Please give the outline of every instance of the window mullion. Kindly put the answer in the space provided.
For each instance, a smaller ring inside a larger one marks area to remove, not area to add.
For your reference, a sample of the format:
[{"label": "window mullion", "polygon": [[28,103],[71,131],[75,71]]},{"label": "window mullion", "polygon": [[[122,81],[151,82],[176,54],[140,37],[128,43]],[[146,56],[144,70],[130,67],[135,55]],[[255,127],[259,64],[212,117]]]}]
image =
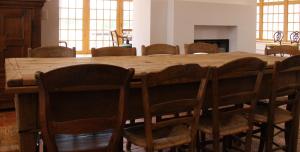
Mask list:
[{"label": "window mullion", "polygon": [[288,0],[285,0],[284,3],[284,31],[283,31],[285,36],[283,40],[284,41],[288,42],[286,41],[288,41],[288,12],[289,14],[288,8],[288,4],[289,4]]},{"label": "window mullion", "polygon": [[89,39],[90,33],[90,0],[83,0],[83,52],[81,53],[90,53],[89,44],[89,43],[90,37]]},{"label": "window mullion", "polygon": [[[123,26],[123,0],[117,0],[117,13],[116,28],[118,29],[116,29],[118,33],[122,33],[123,31],[122,32]],[[120,43],[123,43],[123,41],[120,41]]]},{"label": "window mullion", "polygon": [[263,2],[263,0],[260,0],[260,4],[259,2],[260,8],[260,12],[259,27],[259,39],[262,40],[263,38],[263,20],[264,10],[263,5],[264,7]]}]

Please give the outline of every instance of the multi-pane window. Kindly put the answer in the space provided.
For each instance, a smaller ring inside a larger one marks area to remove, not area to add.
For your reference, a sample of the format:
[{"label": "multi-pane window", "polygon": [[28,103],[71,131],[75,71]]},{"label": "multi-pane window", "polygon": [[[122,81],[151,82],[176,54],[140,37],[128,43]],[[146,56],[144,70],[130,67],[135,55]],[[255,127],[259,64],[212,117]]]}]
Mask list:
[{"label": "multi-pane window", "polygon": [[133,19],[132,21],[133,15],[133,0],[124,0],[123,5],[123,29],[132,29],[132,25]]},{"label": "multi-pane window", "polygon": [[60,19],[59,26],[59,40],[64,41],[66,41],[70,47],[76,47],[77,50],[82,50],[82,27],[83,19],[82,21],[83,14],[82,16],[83,8],[83,1],[81,0],[60,0],[60,5],[59,3],[60,9],[59,21]]},{"label": "multi-pane window", "polygon": [[256,34],[256,38],[262,40],[272,40],[273,36],[276,31],[281,31],[284,33],[285,37],[284,36],[284,41],[288,41],[289,40],[289,36],[292,32],[296,31],[300,31],[299,25],[300,17],[300,0],[257,0],[257,15]]},{"label": "multi-pane window", "polygon": [[300,28],[299,23],[300,25],[300,4],[289,4],[288,9],[289,14],[288,15],[288,32],[289,36],[293,31],[299,31]]},{"label": "multi-pane window", "polygon": [[117,18],[117,0],[90,0],[90,48],[97,48],[106,46],[110,46],[111,42],[111,36],[110,31],[115,30],[116,30]]},{"label": "multi-pane window", "polygon": [[117,30],[118,32],[122,32],[122,29],[132,29],[132,17],[133,7],[132,0],[60,0],[59,7],[60,12],[59,23],[59,41],[66,41],[69,47],[76,47],[76,50],[80,53],[90,53],[90,49],[93,48],[112,46],[112,40],[111,36],[110,31]]},{"label": "multi-pane window", "polygon": [[283,31],[284,29],[283,24],[284,26],[284,6],[282,5],[265,5],[263,10],[263,39],[268,39],[266,40],[273,39],[273,33],[275,33],[277,31]]},{"label": "multi-pane window", "polygon": [[257,6],[257,10],[256,21],[256,39],[259,39],[260,25],[260,21],[259,23],[260,17],[260,6]]}]

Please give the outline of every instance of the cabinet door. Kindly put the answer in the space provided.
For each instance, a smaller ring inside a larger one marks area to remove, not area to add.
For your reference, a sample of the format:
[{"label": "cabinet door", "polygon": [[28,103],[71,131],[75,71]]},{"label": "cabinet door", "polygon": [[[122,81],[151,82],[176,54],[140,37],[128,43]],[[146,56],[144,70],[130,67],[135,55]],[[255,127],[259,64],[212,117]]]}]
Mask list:
[{"label": "cabinet door", "polygon": [[5,58],[16,57],[23,57],[27,56],[27,50],[31,45],[31,17],[30,10],[24,9],[11,9],[13,8],[6,9],[1,8],[0,11],[0,35],[4,35],[6,38],[6,49],[4,53]]}]

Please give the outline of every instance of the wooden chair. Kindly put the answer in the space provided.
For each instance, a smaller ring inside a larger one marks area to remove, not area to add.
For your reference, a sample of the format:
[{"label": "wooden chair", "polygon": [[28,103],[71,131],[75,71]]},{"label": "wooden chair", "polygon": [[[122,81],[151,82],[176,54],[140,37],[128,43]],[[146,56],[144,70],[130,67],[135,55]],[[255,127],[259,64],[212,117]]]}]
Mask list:
[{"label": "wooden chair", "polygon": [[96,48],[98,49],[92,48],[92,57],[107,56],[136,56],[136,48],[130,48],[114,47],[105,47],[101,48]]},{"label": "wooden chair", "polygon": [[274,43],[279,42],[280,46],[282,43],[282,41],[284,37],[284,33],[281,31],[276,31],[273,36]]},{"label": "wooden chair", "polygon": [[[266,147],[266,151],[269,152],[281,149],[291,152],[297,152],[297,146],[299,119],[299,111],[300,83],[297,77],[300,71],[300,55],[285,59],[284,61],[275,63],[271,82],[272,90],[270,90],[270,95],[267,102],[259,102],[259,103],[256,109],[254,120],[259,123],[259,125],[261,128],[261,136],[259,151],[263,151]],[[275,143],[273,144],[273,137],[279,133],[274,134],[274,128],[285,131],[286,142],[286,146],[281,146]],[[288,124],[285,129],[278,127],[279,125],[284,123]],[[293,77],[292,81],[286,81],[285,77]],[[277,149],[271,149],[274,144]],[[287,107],[287,109],[283,108]]]},{"label": "wooden chair", "polygon": [[[222,136],[224,140],[224,138],[241,133],[246,133],[246,146],[245,151],[251,152],[251,140],[253,124],[253,110],[255,109],[257,97],[263,75],[263,70],[266,64],[266,63],[256,58],[248,57],[249,58],[244,58],[233,61],[213,70],[211,92],[208,92],[207,96],[211,97],[212,101],[207,101],[205,104],[205,109],[213,109],[211,110],[205,110],[199,121],[199,130],[203,136],[204,135],[208,134],[212,136],[213,140],[213,151],[219,151],[220,149],[219,143]],[[246,85],[252,87],[244,87],[241,85],[237,87],[231,83],[246,84],[254,84],[252,85]],[[206,143],[207,142],[203,137],[201,143]],[[248,103],[249,104],[246,109],[243,105]],[[227,151],[225,146],[223,146],[223,151]],[[206,148],[204,144],[202,148]]]},{"label": "wooden chair", "polygon": [[[123,44],[125,42],[126,42],[127,45],[127,41],[129,43],[128,37],[126,36],[119,35],[116,30],[113,31],[111,31],[111,35],[113,44],[113,46],[118,47],[122,46],[120,45]],[[121,42],[120,44],[120,40],[123,42],[122,44]]]},{"label": "wooden chair", "polygon": [[[200,65],[190,64],[188,65],[179,65],[170,67],[160,72],[145,74],[142,78],[142,88],[144,112],[144,124],[132,127],[126,129],[124,135],[127,139],[129,141],[138,146],[144,147],[147,152],[178,146],[191,143],[190,151],[195,151],[195,145],[198,121],[202,105],[207,83],[207,78],[209,74],[209,69],[198,66]],[[175,117],[167,119],[163,119],[160,121],[152,122],[152,118],[154,118],[158,115],[167,115],[182,112],[193,111],[193,115],[188,115],[185,117]],[[192,91],[187,94],[180,94],[185,89],[189,89]],[[177,94],[175,98],[174,94]]]},{"label": "wooden chair", "polygon": [[75,48],[70,48],[59,46],[49,46],[45,47],[41,47],[33,49],[29,48],[28,51],[28,57],[39,58],[51,58],[68,57],[76,57],[76,52]]},{"label": "wooden chair", "polygon": [[134,73],[134,69],[126,69],[119,67],[109,65],[93,64],[80,65],[61,68],[45,73],[41,72],[37,72],[36,77],[39,88],[39,113],[40,125],[42,132],[42,136],[48,152],[67,151],[107,151],[114,152],[118,150],[122,136],[122,130],[125,122],[124,113],[124,105],[126,101],[128,90],[128,86]]},{"label": "wooden chair", "polygon": [[297,46],[299,46],[300,38],[300,32],[299,31],[295,31],[290,34],[290,39],[292,45],[294,43],[297,44]]},{"label": "wooden chair", "polygon": [[180,53],[179,48],[179,46],[177,45],[175,46],[167,44],[151,44],[153,45],[146,46],[142,45],[142,56],[155,55],[167,54],[174,55],[178,55]]},{"label": "wooden chair", "polygon": [[220,51],[217,45],[216,44],[212,44],[200,42],[196,42],[198,43],[186,44],[184,46],[185,50],[185,54],[189,54],[204,53],[209,53],[207,54],[214,53],[219,53]]}]

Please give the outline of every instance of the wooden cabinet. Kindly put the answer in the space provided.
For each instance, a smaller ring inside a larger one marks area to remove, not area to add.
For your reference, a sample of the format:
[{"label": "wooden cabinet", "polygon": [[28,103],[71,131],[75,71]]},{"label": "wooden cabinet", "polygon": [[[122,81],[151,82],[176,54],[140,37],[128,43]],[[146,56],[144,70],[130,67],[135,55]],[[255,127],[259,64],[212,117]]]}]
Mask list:
[{"label": "wooden cabinet", "polygon": [[0,69],[0,109],[14,108],[13,101],[13,96],[4,93],[4,82],[5,78],[4,73],[4,64],[5,58],[20,57],[27,57],[27,48],[33,48],[41,46],[41,10],[45,0],[0,0],[0,36],[3,42],[0,42],[0,62],[1,60]]}]

